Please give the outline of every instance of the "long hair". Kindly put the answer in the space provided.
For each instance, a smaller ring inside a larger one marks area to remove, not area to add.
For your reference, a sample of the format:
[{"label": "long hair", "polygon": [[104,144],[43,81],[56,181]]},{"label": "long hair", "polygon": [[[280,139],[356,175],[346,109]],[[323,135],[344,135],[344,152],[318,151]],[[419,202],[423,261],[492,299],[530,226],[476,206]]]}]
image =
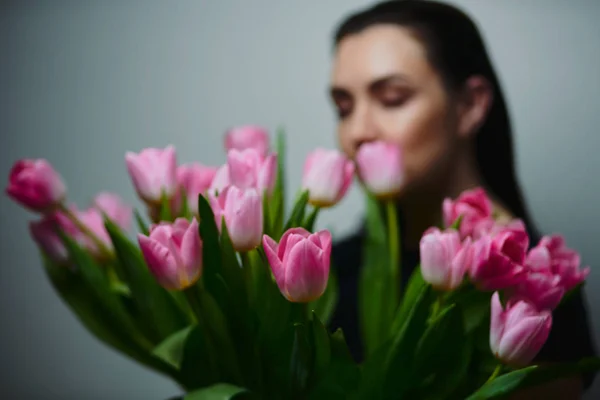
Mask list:
[{"label": "long hair", "polygon": [[487,190],[493,194],[518,218],[522,219],[529,230],[534,231],[533,222],[526,208],[516,177],[511,125],[503,93],[482,38],[474,22],[462,11],[452,6],[433,1],[420,0],[398,0],[384,2],[348,17],[336,30],[334,43],[336,47],[342,39],[377,24],[393,24],[410,29],[424,46],[430,63],[439,72],[446,87],[451,90],[460,89],[468,78],[474,75],[482,76],[487,79],[493,90],[493,102],[486,119],[476,135],[475,141],[476,161]]}]

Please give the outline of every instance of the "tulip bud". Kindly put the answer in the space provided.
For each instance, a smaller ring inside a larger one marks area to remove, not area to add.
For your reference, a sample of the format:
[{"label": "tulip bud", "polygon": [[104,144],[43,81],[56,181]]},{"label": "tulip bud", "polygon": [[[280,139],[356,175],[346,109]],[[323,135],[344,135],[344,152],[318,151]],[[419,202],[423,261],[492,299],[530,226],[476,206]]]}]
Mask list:
[{"label": "tulip bud", "polygon": [[522,367],[528,365],[540,351],[549,336],[552,324],[552,313],[547,310],[540,311],[530,302],[519,299],[510,300],[504,309],[499,299],[499,293],[495,292],[492,297],[491,304],[490,347],[493,354],[501,361],[506,364],[517,367]]},{"label": "tulip bud", "polygon": [[553,235],[549,236],[545,236],[540,240],[539,244],[530,251],[527,256],[526,263],[532,270],[537,271],[545,272],[559,277],[561,285],[567,291],[571,290],[586,279],[590,271],[589,267],[580,269],[581,260],[579,254],[575,251],[567,247],[564,238],[559,235]]},{"label": "tulip bud", "polygon": [[302,180],[303,189],[309,190],[309,203],[315,206],[322,207],[329,207],[334,205],[341,200],[346,193],[352,182],[354,174],[355,165],[337,150],[331,150],[317,149],[308,155],[304,165],[303,182]]},{"label": "tulip bud", "polygon": [[471,236],[479,224],[484,223],[491,229],[493,227],[492,210],[492,204],[485,191],[481,187],[475,189],[465,191],[454,201],[448,198],[443,201],[443,216],[445,225],[450,226],[455,222],[457,218],[462,217],[459,231],[462,237]]},{"label": "tulip bud", "polygon": [[263,236],[263,247],[277,284],[281,292],[290,302],[307,303],[317,299],[323,294],[327,286],[330,266],[330,257],[332,245],[332,240],[330,232],[325,230],[312,234],[302,228],[293,228],[284,233],[278,245],[273,239],[266,235]]},{"label": "tulip bud", "polygon": [[217,225],[220,231],[223,218],[224,218],[229,235],[235,250],[239,252],[247,252],[259,246],[261,241],[261,237],[263,232],[263,215],[262,198],[256,189],[242,189],[235,186],[229,186],[216,196],[210,194],[209,197]]},{"label": "tulip bud", "polygon": [[400,191],[404,182],[404,170],[402,153],[400,148],[395,144],[378,141],[366,143],[361,145],[356,156],[356,160],[360,179],[369,191],[379,198],[394,198]]},{"label": "tulip bud", "polygon": [[[200,194],[204,195],[210,187],[217,172],[217,168],[205,166],[199,163],[192,163],[194,164],[182,165],[177,168],[177,181],[180,188],[183,189],[186,195],[188,209],[193,215],[198,215],[198,198]],[[174,197],[173,206],[176,215],[181,212],[182,205],[181,192]]]},{"label": "tulip bud", "polygon": [[505,230],[493,237],[488,236],[484,236],[474,243],[473,254],[473,263],[470,270],[470,276],[472,280],[480,290],[490,291],[502,289],[518,284],[523,280],[526,270],[523,265],[529,242],[529,238],[525,232],[518,230]]},{"label": "tulip bud", "polygon": [[58,234],[60,228],[65,234],[76,235],[73,225],[68,222],[67,218],[58,212],[44,215],[40,220],[34,222],[30,222],[29,226],[31,236],[43,252],[54,262],[59,264],[63,264],[67,262],[69,258],[68,252],[62,240]]},{"label": "tulip bud", "polygon": [[43,159],[23,159],[16,162],[11,169],[9,175],[9,183],[6,189],[7,195],[23,206],[35,212],[48,212],[60,206],[66,196],[66,187],[62,178],[54,169],[50,163]]},{"label": "tulip bud", "polygon": [[269,195],[273,192],[276,179],[277,167],[277,155],[271,154],[264,158],[254,149],[248,149],[241,151],[233,149],[228,152],[227,161],[229,172],[229,178],[232,185],[245,189],[254,188],[262,195],[266,190]]},{"label": "tulip bud", "polygon": [[229,171],[229,165],[225,164],[218,168],[214,177],[210,185],[208,192],[211,194],[217,194],[224,190],[226,187],[231,185],[231,181]]},{"label": "tulip bud", "polygon": [[104,219],[100,211],[94,207],[89,208],[86,210],[78,210],[74,207],[71,207],[73,215],[79,220],[80,224],[84,226],[94,237],[93,239],[87,232],[83,232],[79,230],[75,238],[80,245],[98,259],[103,259],[110,256],[110,254],[113,250],[112,242],[108,233],[105,228]]},{"label": "tulip bud", "polygon": [[177,188],[176,170],[177,166],[176,154],[173,146],[168,146],[164,149],[150,148],[143,149],[139,154],[128,152],[126,154],[126,160],[127,168],[139,197],[145,202],[150,205],[156,206],[161,204],[163,193],[169,200],[175,195]]},{"label": "tulip bud", "polygon": [[233,149],[240,151],[248,149],[253,149],[260,155],[263,157],[267,156],[269,149],[269,134],[264,128],[249,125],[247,126],[242,126],[231,129],[225,134],[225,147],[228,152]]},{"label": "tulip bud", "polygon": [[94,198],[93,204],[98,210],[107,215],[107,217],[124,230],[128,230],[131,228],[132,214],[133,211],[131,206],[127,204],[116,194],[107,192],[101,192]]},{"label": "tulip bud", "polygon": [[170,290],[183,290],[194,284],[202,274],[202,242],[198,230],[198,222],[194,217],[191,222],[183,218],[177,218],[173,224],[163,223],[152,226],[148,237],[138,233],[138,241],[145,260],[151,272],[162,286]]},{"label": "tulip bud", "polygon": [[458,232],[454,230],[448,230],[443,232],[436,228],[428,230],[422,238],[420,242],[421,272],[425,281],[429,283],[437,290],[452,290],[457,288],[462,282],[470,262],[471,253],[469,250],[470,241],[467,237],[467,242],[465,246],[461,246],[461,244]]}]

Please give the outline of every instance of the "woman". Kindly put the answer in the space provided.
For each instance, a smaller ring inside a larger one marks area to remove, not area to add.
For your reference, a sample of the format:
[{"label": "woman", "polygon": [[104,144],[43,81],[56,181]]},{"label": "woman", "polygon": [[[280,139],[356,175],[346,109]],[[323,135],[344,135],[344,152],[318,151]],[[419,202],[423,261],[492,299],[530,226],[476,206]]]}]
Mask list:
[{"label": "woman", "polygon": [[[339,117],[338,135],[341,147],[348,156],[353,157],[362,143],[380,139],[397,142],[405,152],[405,186],[397,200],[401,216],[403,244],[402,276],[408,276],[418,261],[418,247],[420,238],[425,229],[441,222],[441,204],[445,197],[455,198],[464,190],[478,186],[484,187],[492,198],[497,212],[511,218],[520,218],[528,228],[533,244],[540,240],[525,207],[515,174],[510,124],[507,109],[499,83],[478,30],[470,18],[454,7],[431,1],[406,0],[385,2],[351,16],[342,23],[335,36],[335,53],[332,72],[331,96]],[[360,232],[335,245],[333,252],[333,264],[339,266],[340,300],[332,322],[332,328],[342,327],[351,350],[359,361],[362,357],[362,345],[359,339],[357,304],[357,284],[360,268],[362,236]],[[569,304],[555,312],[553,330],[537,361],[569,361],[594,354],[584,303],[582,296],[576,296]],[[591,383],[592,375],[581,378],[563,380],[523,393],[524,398],[578,398]]]}]

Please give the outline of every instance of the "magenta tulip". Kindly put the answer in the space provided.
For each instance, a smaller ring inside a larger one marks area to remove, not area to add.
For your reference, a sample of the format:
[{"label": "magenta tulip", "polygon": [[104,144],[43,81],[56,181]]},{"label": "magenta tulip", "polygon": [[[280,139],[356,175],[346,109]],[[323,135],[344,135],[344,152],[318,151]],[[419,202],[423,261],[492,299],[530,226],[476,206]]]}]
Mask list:
[{"label": "magenta tulip", "polygon": [[302,184],[304,190],[309,190],[309,203],[315,206],[322,207],[329,207],[334,205],[340,201],[346,193],[353,180],[355,167],[353,163],[337,150],[316,149],[307,156],[305,163]]},{"label": "magenta tulip", "polygon": [[436,227],[427,231],[420,242],[421,272],[425,281],[429,283],[437,290],[452,290],[457,288],[462,282],[468,267],[471,262],[472,253],[470,250],[470,239],[462,246],[458,232],[454,230],[439,231]]},{"label": "magenta tulip", "polygon": [[194,217],[191,222],[183,218],[177,218],[173,224],[161,223],[152,227],[148,236],[138,235],[139,244],[148,267],[158,282],[168,290],[183,290],[193,285],[200,278],[202,271],[202,242],[198,230],[198,222]]},{"label": "magenta tulip", "polygon": [[572,289],[586,279],[590,271],[590,267],[580,268],[581,261],[579,254],[574,250],[567,247],[564,238],[559,235],[544,236],[540,241],[537,246],[532,249],[527,256],[526,263],[528,267],[534,271],[539,271],[548,273],[560,277],[561,284],[567,292]]},{"label": "magenta tulip", "polygon": [[526,227],[523,221],[519,219],[503,220],[490,217],[489,218],[485,218],[478,221],[473,224],[473,228],[471,234],[471,236],[475,241],[484,236],[494,236],[505,230],[518,230],[526,232]]},{"label": "magenta tulip", "polygon": [[54,169],[50,163],[44,159],[23,159],[16,162],[11,169],[9,175],[9,181],[6,191],[7,195],[23,206],[35,212],[47,212],[52,210],[58,208],[66,196],[66,187],[62,178]]},{"label": "magenta tulip", "polygon": [[223,218],[235,251],[246,252],[259,246],[260,244],[263,231],[263,213],[262,198],[256,189],[251,188],[247,189],[242,189],[235,186],[228,186],[216,196],[210,193],[209,197],[217,225],[221,231]]},{"label": "magenta tulip", "polygon": [[176,170],[177,166],[176,153],[173,146],[168,146],[163,149],[151,148],[147,148],[143,150],[138,154],[127,152],[125,157],[127,168],[139,197],[148,204],[153,206],[160,205],[163,195],[170,199],[175,195],[177,188]]},{"label": "magenta tulip", "polygon": [[269,151],[269,135],[266,129],[258,126],[246,125],[248,126],[241,126],[233,128],[226,132],[225,139],[225,147],[227,151],[234,149],[240,151],[248,149],[255,149],[260,156],[266,157]]},{"label": "magenta tulip", "polygon": [[480,290],[492,291],[501,289],[518,284],[522,281],[526,270],[524,264],[526,253],[528,248],[529,240],[527,233],[520,230],[509,230],[507,229],[493,237],[489,236],[484,236],[474,243],[473,254],[473,262],[470,271],[470,276],[472,280]]},{"label": "magenta tulip", "polygon": [[245,189],[254,188],[262,195],[265,191],[271,195],[276,180],[277,168],[277,155],[271,154],[264,158],[254,149],[247,149],[240,151],[233,149],[228,152],[227,158],[227,162],[229,173],[229,179],[232,185]]},{"label": "magenta tulip", "polygon": [[356,160],[358,167],[358,174],[365,187],[378,198],[392,198],[397,195],[400,191],[404,182],[404,169],[402,153],[400,147],[395,144],[379,141],[366,143],[361,145],[356,156]]},{"label": "magenta tulip", "polygon": [[455,201],[448,198],[443,201],[443,212],[444,222],[446,226],[451,226],[459,216],[462,217],[459,230],[462,237],[471,236],[479,224],[485,224],[491,228],[493,224],[492,215],[492,204],[485,191],[481,188],[464,191]]},{"label": "magenta tulip", "polygon": [[539,311],[532,303],[524,300],[510,300],[504,309],[501,303],[498,291],[492,295],[491,306],[490,347],[494,355],[505,364],[517,367],[522,367],[528,365],[540,351],[549,336],[552,324],[552,315],[550,311],[546,310]]},{"label": "magenta tulip", "polygon": [[[194,164],[182,165],[177,168],[177,181],[180,188],[185,191],[188,209],[192,214],[198,215],[198,196],[206,194],[213,181],[217,172],[217,168],[203,165],[199,163],[192,163]],[[181,212],[182,203],[181,192],[174,197],[173,208],[177,215]]]},{"label": "magenta tulip", "polygon": [[273,239],[266,235],[263,236],[263,247],[277,284],[281,292],[290,302],[307,303],[317,299],[323,294],[327,286],[330,267],[330,257],[332,245],[332,240],[330,232],[325,230],[312,234],[302,228],[293,228],[284,233],[278,245]]},{"label": "magenta tulip", "polygon": [[519,297],[527,299],[535,305],[539,310],[554,310],[559,304],[565,292],[565,288],[561,284],[561,280],[559,276],[544,272],[528,272],[524,277],[522,282],[517,285],[512,291],[513,295]]},{"label": "magenta tulip", "polygon": [[108,192],[101,192],[94,199],[93,204],[96,208],[106,215],[107,217],[124,230],[129,230],[131,227],[132,215],[133,211],[132,207],[124,202],[121,197],[116,194]]}]

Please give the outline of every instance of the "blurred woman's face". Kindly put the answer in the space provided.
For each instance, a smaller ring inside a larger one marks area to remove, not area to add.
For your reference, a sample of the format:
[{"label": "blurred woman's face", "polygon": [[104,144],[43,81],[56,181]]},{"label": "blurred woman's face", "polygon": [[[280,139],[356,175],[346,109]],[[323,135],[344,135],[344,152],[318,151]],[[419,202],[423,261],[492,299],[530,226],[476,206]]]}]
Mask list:
[{"label": "blurred woman's face", "polygon": [[403,148],[405,168],[405,182],[403,194],[414,191],[430,190],[442,180],[455,157],[458,140],[456,132],[456,113],[441,78],[428,61],[425,49],[409,30],[391,25],[378,25],[366,29],[360,33],[348,36],[339,43],[335,56],[331,81],[331,96],[339,117],[338,134],[341,148],[352,159],[362,143],[377,140],[392,141]]}]

